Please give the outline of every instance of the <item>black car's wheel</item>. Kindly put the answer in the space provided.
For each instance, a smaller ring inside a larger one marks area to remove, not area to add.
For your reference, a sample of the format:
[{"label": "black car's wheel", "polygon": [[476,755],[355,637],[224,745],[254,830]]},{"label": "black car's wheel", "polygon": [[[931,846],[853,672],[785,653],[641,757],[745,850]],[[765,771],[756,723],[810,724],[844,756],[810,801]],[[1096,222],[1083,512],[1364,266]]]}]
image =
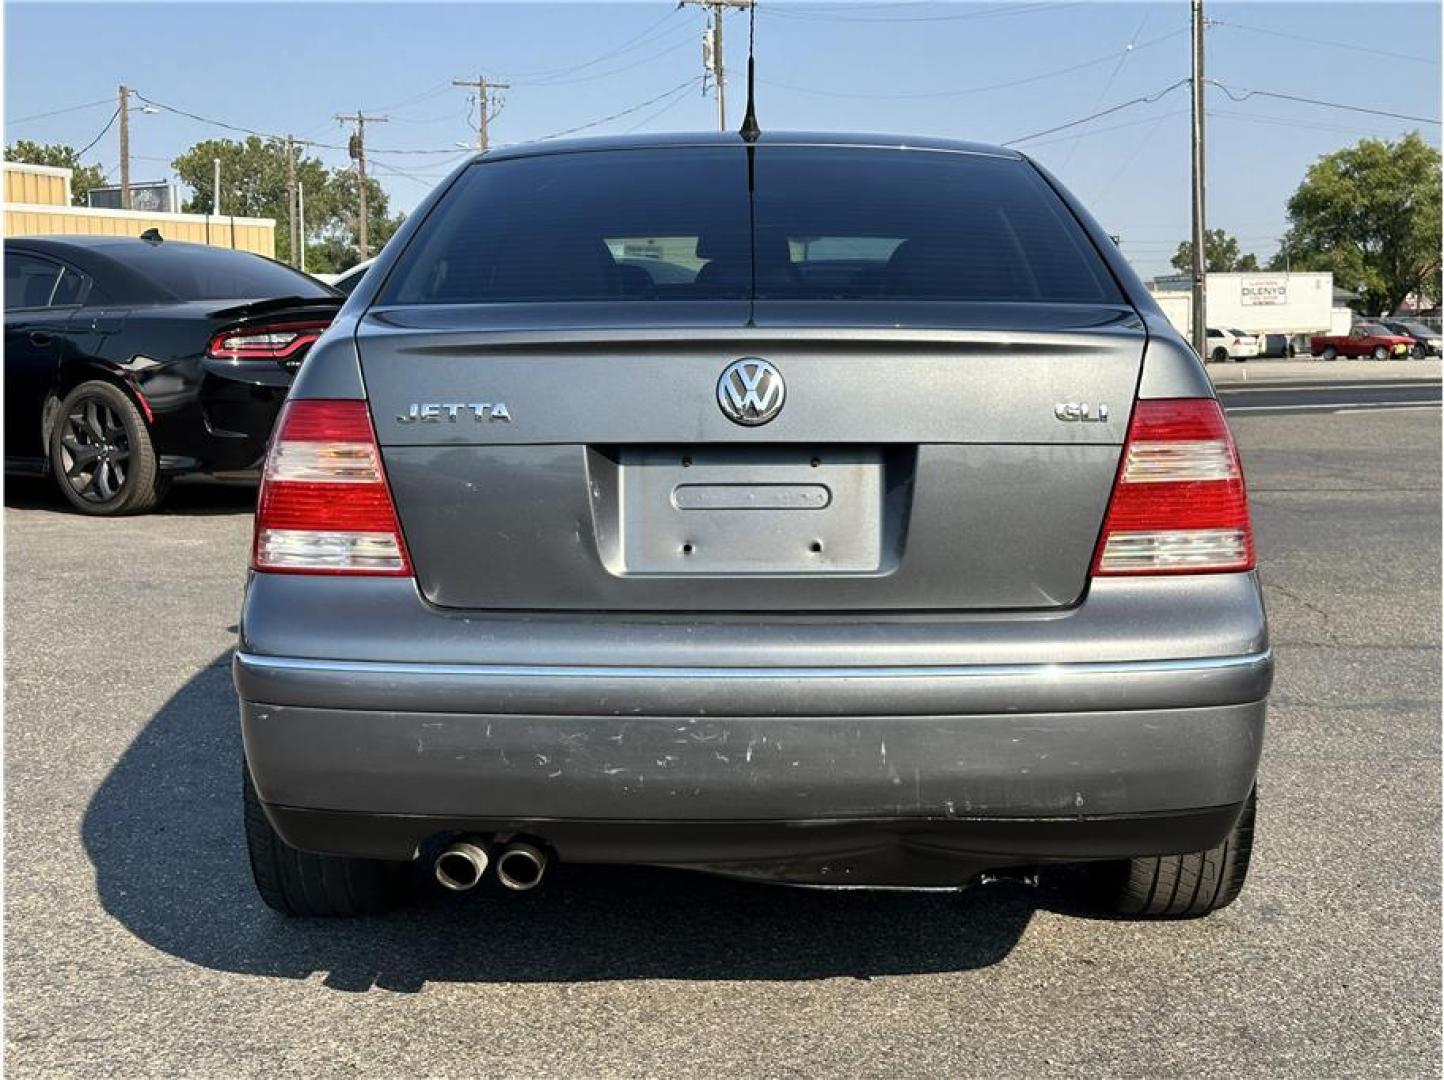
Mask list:
[{"label": "black car's wheel", "polygon": [[1093,869],[1102,905],[1113,913],[1139,918],[1197,918],[1232,904],[1242,890],[1249,869],[1256,815],[1256,791],[1250,793],[1238,820],[1221,845],[1207,851],[1171,856],[1135,858],[1121,863],[1101,864]]},{"label": "black car's wheel", "polygon": [[1381,361],[1389,359],[1390,354],[1389,350],[1385,347],[1381,345],[1375,347],[1372,352],[1373,359]]},{"label": "black car's wheel", "polygon": [[1412,356],[1416,359],[1425,359],[1428,355],[1428,348],[1422,342],[1416,342],[1411,349]]},{"label": "black car's wheel", "polygon": [[1215,362],[1221,363],[1225,362],[1230,358],[1226,348],[1222,347],[1218,347],[1213,350],[1211,359]]},{"label": "black car's wheel", "polygon": [[166,482],[159,472],[158,461],[145,421],[128,395],[110,383],[92,380],[73,389],[60,404],[51,429],[50,462],[58,485],[70,503],[84,513],[103,516],[145,512],[154,508],[163,496]]},{"label": "black car's wheel", "polygon": [[394,907],[404,898],[408,864],[366,859],[318,855],[291,848],[277,834],[264,813],[248,770],[243,764],[243,790],[245,834],[254,881],[261,898],[270,908],[290,916],[341,917],[381,913]]},{"label": "black car's wheel", "polygon": [[1323,351],[1321,355],[1322,359],[1329,361],[1337,360],[1338,355],[1337,351],[1333,346],[1328,346]]}]

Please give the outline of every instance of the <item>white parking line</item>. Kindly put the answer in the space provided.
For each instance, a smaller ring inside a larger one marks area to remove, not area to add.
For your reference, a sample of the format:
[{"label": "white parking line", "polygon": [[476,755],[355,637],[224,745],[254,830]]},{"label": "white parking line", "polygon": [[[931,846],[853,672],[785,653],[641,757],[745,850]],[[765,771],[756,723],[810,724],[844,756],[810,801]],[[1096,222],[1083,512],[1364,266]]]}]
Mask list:
[{"label": "white parking line", "polygon": [[1329,410],[1336,413],[1345,412],[1376,411],[1397,411],[1403,409],[1436,409],[1440,407],[1441,402],[1375,402],[1371,403],[1342,404],[1336,403],[1316,403],[1285,405],[1243,406],[1229,406],[1225,403],[1225,411],[1230,413],[1245,412],[1291,412],[1307,410]]},{"label": "white parking line", "polygon": [[[1313,391],[1373,390],[1388,389],[1390,383],[1384,382],[1345,384],[1347,383],[1301,383],[1295,384],[1275,384],[1264,386],[1237,386],[1225,383],[1216,384],[1216,393],[1264,393],[1303,389]],[[1442,384],[1430,382],[1421,381],[1408,384],[1412,387],[1436,385]]]}]

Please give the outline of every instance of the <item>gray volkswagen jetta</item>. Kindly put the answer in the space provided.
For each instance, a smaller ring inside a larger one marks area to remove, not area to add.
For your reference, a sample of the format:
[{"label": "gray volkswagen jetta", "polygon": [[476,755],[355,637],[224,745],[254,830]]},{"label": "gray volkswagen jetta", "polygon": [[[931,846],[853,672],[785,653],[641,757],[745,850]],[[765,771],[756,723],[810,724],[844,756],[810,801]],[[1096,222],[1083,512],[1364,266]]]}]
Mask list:
[{"label": "gray volkswagen jetta", "polygon": [[492,877],[514,891],[535,887],[553,862],[645,864],[816,886],[962,888],[995,874],[1077,862],[1101,905],[1134,916],[1200,916],[1236,898],[1249,865],[1258,765],[1272,665],[1240,460],[1205,371],[1094,220],[1036,163],[1009,149],[933,140],[778,134],[673,136],[551,143],[487,153],[458,168],[410,217],[304,363],[272,439],[260,495],[235,673],[244,732],[246,829],[256,882],[267,904],[294,915],[378,911],[401,898],[413,862],[458,892]]}]

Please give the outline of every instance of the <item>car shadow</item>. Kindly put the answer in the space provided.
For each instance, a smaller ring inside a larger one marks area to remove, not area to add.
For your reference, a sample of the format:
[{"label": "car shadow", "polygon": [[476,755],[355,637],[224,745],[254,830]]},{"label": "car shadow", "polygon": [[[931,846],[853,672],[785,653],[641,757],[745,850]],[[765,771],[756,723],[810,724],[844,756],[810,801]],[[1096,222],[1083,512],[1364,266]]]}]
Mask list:
[{"label": "car shadow", "polygon": [[253,890],[242,837],[237,709],[226,653],[189,680],[146,725],[96,791],[83,817],[82,836],[104,909],[144,942],[192,963],[228,972],[300,979],[324,972],[324,985],[343,991],[418,991],[428,982],[538,982],[643,979],[805,980],[977,969],[1002,961],[1016,944],[1038,903],[1034,892],[1009,885],[958,894],[805,890],[733,881],[680,871],[558,866],[539,889],[523,895],[505,893],[492,883],[464,896],[444,893],[419,870],[416,902],[392,915],[352,920],[291,920],[265,909]]},{"label": "car shadow", "polygon": [[[175,481],[154,514],[164,516],[250,514],[254,512],[258,487],[254,482],[238,481],[217,481],[202,477],[184,477]],[[27,476],[8,476],[4,484],[4,505],[9,508],[52,511],[80,516],[59,491],[53,479]]]}]

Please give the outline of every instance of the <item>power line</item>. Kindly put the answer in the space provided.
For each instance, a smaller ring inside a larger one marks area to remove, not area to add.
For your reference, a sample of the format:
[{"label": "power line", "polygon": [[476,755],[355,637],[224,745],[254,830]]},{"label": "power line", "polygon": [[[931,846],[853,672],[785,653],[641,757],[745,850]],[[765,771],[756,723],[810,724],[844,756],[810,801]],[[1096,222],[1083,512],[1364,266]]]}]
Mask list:
[{"label": "power line", "polygon": [[450,84],[444,81],[409,98],[376,107],[377,112],[389,112],[407,107],[440,96],[450,90]]},{"label": "power line", "polygon": [[1438,59],[1380,49],[1361,45],[1354,42],[1344,42],[1315,38],[1288,32],[1240,24],[1225,20],[1211,19],[1208,25],[1217,26],[1329,47],[1345,49],[1351,52],[1376,55],[1434,66],[1439,66]]},{"label": "power line", "polygon": [[1148,116],[1071,135],[1064,135],[1054,139],[1047,139],[1040,142],[1034,142],[1029,148],[1030,152],[1043,147],[1070,141],[1084,139],[1103,134],[1151,123],[1157,124],[1165,119],[1186,114],[1189,110],[1185,108],[1165,112],[1154,116]]},{"label": "power line", "polygon": [[[1135,50],[1135,45],[1147,22],[1149,14],[1146,10],[1134,33],[1119,56],[1102,89],[1095,100],[1094,109],[1100,107],[1107,98],[1131,52]],[[1078,137],[1074,141],[1059,168],[1061,173],[1071,161],[1077,147]]]},{"label": "power line", "polygon": [[[1128,49],[1121,51],[1117,50],[1065,67],[999,83],[953,90],[903,93],[858,93],[823,90],[800,86],[759,78],[758,82],[790,90],[822,96],[860,100],[917,100],[934,98],[963,96],[1017,87],[1043,81],[1090,68],[1126,57]],[[1155,45],[1186,33],[1188,28],[1185,26],[1131,47],[1133,52]]]},{"label": "power line", "polygon": [[603,118],[540,137],[536,141],[545,141],[572,134],[598,126],[645,109],[701,81],[702,76],[695,76],[661,94]]},{"label": "power line", "polygon": [[1368,129],[1326,123],[1270,114],[1261,114],[1239,111],[1209,109],[1208,116],[1279,126],[1356,135],[1379,135],[1389,133],[1378,128]]},{"label": "power line", "polygon": [[1184,77],[1164,88],[1151,94],[1137,97],[1078,119],[1002,143],[1003,146],[1011,146],[1075,127],[1136,105],[1154,103],[1181,87],[1189,84],[1191,79]]},{"label": "power line", "polygon": [[[523,81],[538,79],[545,79],[551,76],[567,74],[582,70],[629,51],[641,44],[643,39],[665,23],[673,19],[678,9],[673,7],[660,19],[648,25],[648,27],[616,48],[601,54],[588,61],[560,68],[528,72],[504,72],[508,77]],[[668,36],[671,32],[670,27],[667,32],[658,38]]]},{"label": "power line", "polygon": [[[150,98],[132,89],[133,94],[148,105],[212,126],[268,140],[284,142],[286,136],[230,123],[182,109]],[[431,149],[427,148],[377,148],[367,147],[368,155],[385,154],[398,155],[438,155],[455,153],[455,147]],[[311,139],[296,139],[297,143],[311,148],[349,151],[350,147],[344,144],[329,143]]]},{"label": "power line", "polygon": [[633,132],[653,122],[668,112],[681,102],[686,99],[686,95],[679,90],[675,96],[660,109],[640,120],[635,124],[625,129],[628,133]]},{"label": "power line", "polygon": [[[520,85],[537,86],[561,86],[596,80],[633,69],[692,44],[694,27],[688,22],[676,23],[627,49],[618,50],[609,56],[565,69],[559,69],[548,74],[524,77],[508,75]],[[582,75],[575,75],[608,60],[615,60],[641,49],[649,50],[638,59],[628,59],[622,66]],[[680,39],[659,51],[653,51],[663,43],[680,36]]]},{"label": "power line", "polygon": [[1007,3],[979,11],[954,14],[922,15],[907,17],[891,14],[879,14],[875,16],[859,16],[847,14],[812,11],[795,8],[764,7],[760,10],[765,15],[804,21],[825,21],[867,23],[924,23],[954,21],[966,21],[1001,16],[1031,14],[1081,5],[1082,0],[1070,0],[1070,2],[1055,2],[1024,4],[1018,3]]},{"label": "power line", "polygon": [[1266,90],[1242,88],[1232,88],[1216,80],[1205,80],[1223,91],[1234,102],[1243,102],[1254,96],[1259,96],[1310,104],[1325,107],[1366,114],[1437,125],[1442,122],[1436,118],[1424,117],[1328,101]]},{"label": "power line", "polygon": [[120,114],[121,110],[119,106],[117,106],[110,118],[98,134],[82,149],[77,152],[76,156],[77,160],[96,145],[105,135],[114,124]]},{"label": "power line", "polygon": [[595,73],[567,79],[525,80],[517,80],[517,85],[529,87],[555,87],[566,86],[605,79],[653,63],[658,59],[694,45],[690,36],[656,53],[651,53],[623,66]]},{"label": "power line", "polygon": [[18,118],[6,120],[6,124],[11,126],[36,120],[92,108],[111,103],[113,99],[109,97],[91,102]]}]

